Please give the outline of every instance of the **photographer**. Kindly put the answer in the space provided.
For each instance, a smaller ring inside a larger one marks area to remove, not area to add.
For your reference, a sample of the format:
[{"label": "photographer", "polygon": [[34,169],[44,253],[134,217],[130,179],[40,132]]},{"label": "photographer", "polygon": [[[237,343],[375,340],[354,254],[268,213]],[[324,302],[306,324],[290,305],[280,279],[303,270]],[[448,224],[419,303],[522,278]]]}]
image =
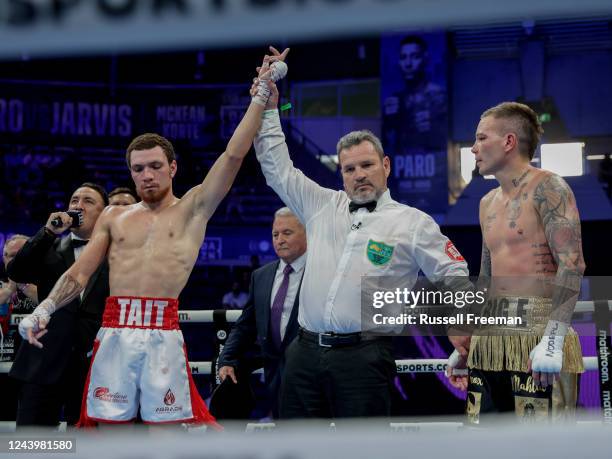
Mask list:
[{"label": "photographer", "polygon": [[[88,354],[91,350],[94,338],[100,325],[105,299],[108,295],[108,269],[105,262],[92,277],[82,295],[57,313],[63,317],[50,325],[45,336],[41,338],[46,345],[42,348],[37,348],[25,342],[20,346],[9,375],[20,382],[18,398],[17,426],[57,426],[60,421],[63,407],[64,418],[69,425],[77,423],[79,417],[82,393],[89,364]],[[31,283],[36,285],[39,298],[45,298],[61,275],[69,268],[80,255],[92,232],[99,215],[109,202],[104,188],[92,183],[83,183],[71,196],[68,212],[52,212],[44,227],[28,240],[7,267],[9,279],[19,283]],[[69,229],[68,236],[59,237]]]}]

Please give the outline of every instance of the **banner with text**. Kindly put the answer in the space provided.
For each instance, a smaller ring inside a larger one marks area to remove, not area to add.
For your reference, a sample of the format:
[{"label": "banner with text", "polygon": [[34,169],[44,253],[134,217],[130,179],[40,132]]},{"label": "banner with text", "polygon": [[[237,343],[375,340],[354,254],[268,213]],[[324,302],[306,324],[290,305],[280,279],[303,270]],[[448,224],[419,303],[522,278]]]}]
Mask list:
[{"label": "banner with text", "polygon": [[124,149],[132,138],[144,132],[157,132],[173,141],[185,141],[195,148],[222,148],[235,128],[250,100],[246,86],[133,86],[119,87],[112,93],[103,85],[83,85],[66,83],[24,82],[19,83],[3,82],[0,91],[0,133],[4,143],[59,144],[114,147]]},{"label": "banner with text", "polygon": [[447,164],[448,112],[446,41],[444,33],[416,34],[396,34],[384,36],[381,42],[381,69],[382,137],[384,149],[391,159],[390,185],[394,199],[432,214],[445,214],[448,205]]}]

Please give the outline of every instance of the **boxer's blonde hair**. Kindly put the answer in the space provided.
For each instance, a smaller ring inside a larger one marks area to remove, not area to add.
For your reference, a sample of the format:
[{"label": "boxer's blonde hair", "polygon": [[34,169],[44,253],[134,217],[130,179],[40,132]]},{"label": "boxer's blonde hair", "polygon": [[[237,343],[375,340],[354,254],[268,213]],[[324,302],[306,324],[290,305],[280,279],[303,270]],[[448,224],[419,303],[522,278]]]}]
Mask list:
[{"label": "boxer's blonde hair", "polygon": [[524,104],[516,102],[503,102],[489,109],[482,113],[481,119],[491,116],[496,119],[508,120],[518,139],[519,151],[531,160],[534,156],[537,146],[544,131],[538,116],[536,112],[528,106]]}]

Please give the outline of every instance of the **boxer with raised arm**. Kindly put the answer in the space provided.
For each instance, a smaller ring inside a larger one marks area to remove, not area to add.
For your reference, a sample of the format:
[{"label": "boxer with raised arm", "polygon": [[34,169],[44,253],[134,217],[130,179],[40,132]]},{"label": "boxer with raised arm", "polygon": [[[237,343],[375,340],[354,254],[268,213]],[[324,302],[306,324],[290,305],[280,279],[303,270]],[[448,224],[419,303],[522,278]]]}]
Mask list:
[{"label": "boxer with raised arm", "polygon": [[[142,419],[148,423],[204,422],[216,425],[195,387],[187,361],[183,338],[178,326],[178,297],[185,285],[196,261],[205,234],[206,226],[218,205],[228,192],[253,141],[267,100],[266,90],[256,94],[223,153],[217,160],[202,183],[191,189],[181,199],[173,195],[172,180],[178,170],[172,143],[157,134],[143,134],[132,141],[127,150],[126,161],[142,202],[126,206],[108,206],[97,223],[90,241],[76,263],[60,278],[47,298],[20,325],[20,331],[32,345],[43,347],[39,340],[52,313],[80,294],[95,269],[107,255],[110,271],[110,296],[107,300],[103,323],[94,345],[94,356],[84,394],[80,425],[90,425],[91,421],[113,423],[130,422],[135,418],[140,404]],[[273,65],[268,74],[270,78],[279,78],[277,65]]]}]

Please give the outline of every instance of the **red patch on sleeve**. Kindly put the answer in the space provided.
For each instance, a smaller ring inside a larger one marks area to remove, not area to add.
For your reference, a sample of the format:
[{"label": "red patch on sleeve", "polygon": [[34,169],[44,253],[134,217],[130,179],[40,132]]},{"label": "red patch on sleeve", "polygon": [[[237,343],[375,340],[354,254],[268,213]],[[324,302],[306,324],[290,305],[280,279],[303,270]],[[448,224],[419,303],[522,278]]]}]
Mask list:
[{"label": "red patch on sleeve", "polygon": [[465,261],[464,257],[461,254],[450,240],[446,243],[445,251],[447,255],[451,260],[456,261]]}]

